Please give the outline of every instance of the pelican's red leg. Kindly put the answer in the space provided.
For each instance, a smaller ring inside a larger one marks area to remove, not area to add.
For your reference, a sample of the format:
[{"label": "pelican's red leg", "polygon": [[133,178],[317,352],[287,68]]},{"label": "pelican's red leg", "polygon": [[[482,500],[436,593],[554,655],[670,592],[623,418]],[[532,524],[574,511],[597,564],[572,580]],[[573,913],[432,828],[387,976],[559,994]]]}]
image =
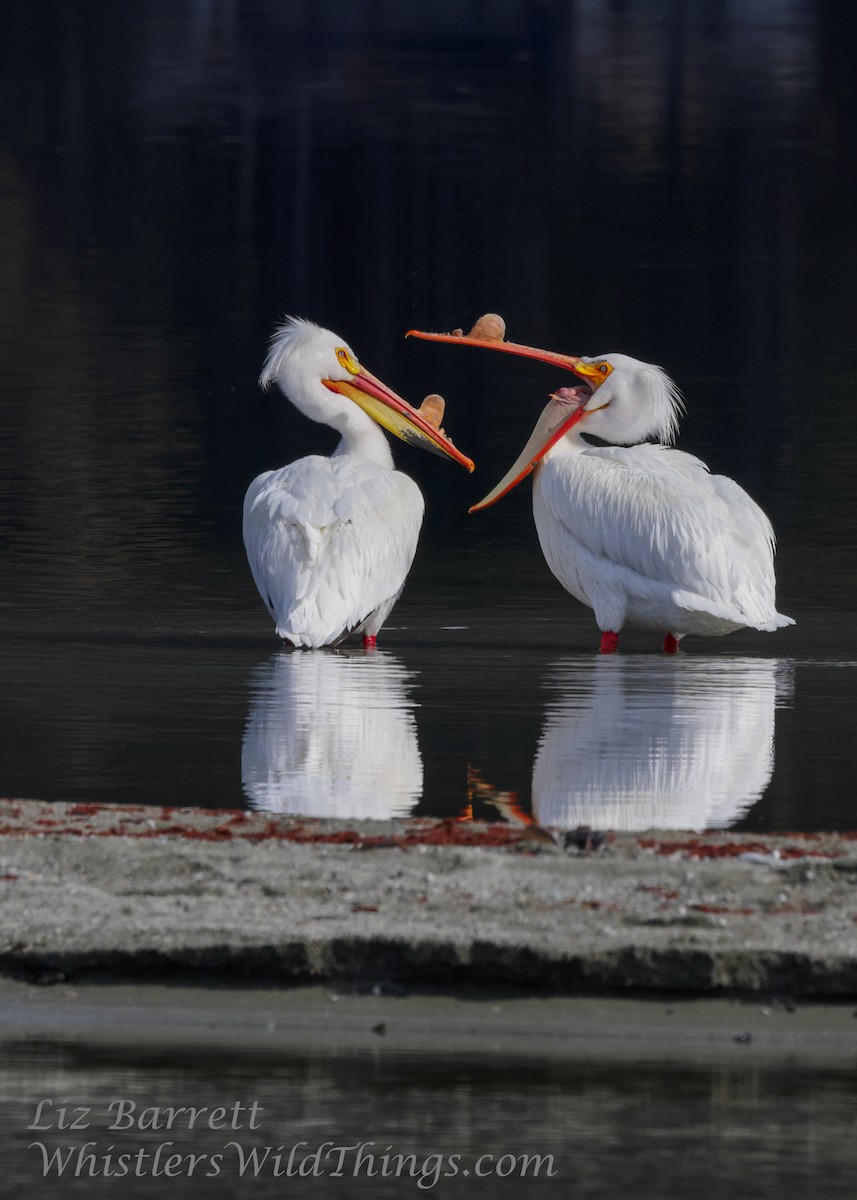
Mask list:
[{"label": "pelican's red leg", "polygon": [[376,647],[377,641],[377,636],[375,635],[364,634],[362,638],[362,645],[364,649],[371,649]]},{"label": "pelican's red leg", "polygon": [[617,652],[618,647],[619,633],[611,631],[602,632],[600,647],[600,653],[604,654]]},{"label": "pelican's red leg", "polygon": [[670,633],[666,633],[664,640],[663,651],[667,654],[674,654],[678,652],[680,643],[676,637]]}]

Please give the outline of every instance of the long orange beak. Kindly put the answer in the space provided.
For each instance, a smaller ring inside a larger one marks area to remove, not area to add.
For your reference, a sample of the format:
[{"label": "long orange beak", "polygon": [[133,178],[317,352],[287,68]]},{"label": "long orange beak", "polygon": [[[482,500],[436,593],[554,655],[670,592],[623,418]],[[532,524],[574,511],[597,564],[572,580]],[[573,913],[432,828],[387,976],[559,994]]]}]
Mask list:
[{"label": "long orange beak", "polygon": [[497,338],[477,337],[455,333],[434,333],[415,330],[409,330],[405,336],[423,340],[478,347],[501,351],[516,355],[534,359],[573,371],[580,360],[578,357],[527,346]]},{"label": "long orange beak", "polygon": [[491,506],[512,490],[530,474],[553,445],[586,414],[585,399],[575,404],[556,396],[552,396],[523,449],[513,465],[500,481],[483,499],[468,510],[470,514]]},{"label": "long orange beak", "polygon": [[361,365],[348,380],[323,379],[322,383],[330,390],[346,396],[353,401],[378,423],[405,442],[436,454],[449,457],[472,473],[476,464],[458,450],[442,430],[429,423],[421,413]]},{"label": "long orange beak", "polygon": [[[575,404],[559,396],[552,396],[550,402],[541,415],[523,450],[509,471],[484,499],[469,509],[471,513],[485,508],[497,502],[529,475],[552,446],[575,424],[585,415],[585,400]],[[579,357],[528,346],[504,340],[505,324],[496,314],[488,314],[478,321],[469,335],[458,332],[446,334],[411,330],[405,335],[423,340],[491,349],[533,359],[568,370],[590,381],[591,386],[596,387],[601,379],[591,379],[591,370],[587,364],[582,364]]]}]

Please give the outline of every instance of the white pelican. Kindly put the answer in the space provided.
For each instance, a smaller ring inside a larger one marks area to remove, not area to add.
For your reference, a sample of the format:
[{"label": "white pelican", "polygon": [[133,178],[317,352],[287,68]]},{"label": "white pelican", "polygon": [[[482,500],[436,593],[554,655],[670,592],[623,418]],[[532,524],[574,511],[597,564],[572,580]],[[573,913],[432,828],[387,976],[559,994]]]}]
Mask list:
[{"label": "white pelican", "polygon": [[242,785],[254,808],[264,811],[318,817],[389,819],[409,816],[423,792],[423,764],[418,744],[411,676],[399,661],[386,653],[294,654],[277,650],[271,660],[253,672],[250,705],[242,745]]},{"label": "white pelican", "polygon": [[[505,325],[495,314],[486,314],[468,336],[410,331],[409,337],[487,347],[541,360],[571,370],[581,382],[553,393],[517,461],[498,484],[471,512],[492,505],[534,470],[533,510],[540,543],[549,568],[569,593],[594,610],[603,654],[617,650],[619,633],[624,625],[665,630],[664,651],[674,653],[685,634],[722,635],[746,626],[768,632],[795,622],[776,611],[772,527],[766,515],[737,483],[727,477],[712,475],[700,459],[667,447],[675,435],[682,404],[678,389],[660,368],[617,353],[581,358],[503,341]],[[583,440],[583,432],[622,445],[597,447]],[[655,436],[659,443],[634,444]]]},{"label": "white pelican", "polygon": [[362,632],[364,646],[371,646],[400,593],[414,557],[424,511],[423,494],[410,478],[395,470],[389,445],[376,422],[410,443],[448,456],[473,471],[473,463],[456,449],[440,427],[441,398],[428,398],[419,412],[361,366],[348,344],[335,334],[308,321],[290,317],[275,331],[259,382],[265,389],[275,382],[305,417],[333,426],[342,437],[331,457],[309,456],[253,480],[244,500],[243,528],[246,551],[255,583],[275,622],[278,635],[294,646],[315,648],[338,643],[351,633]]},{"label": "white pelican", "polygon": [[[678,671],[668,660],[617,656],[589,659],[576,656],[554,663],[545,682],[550,693],[532,774],[532,807],[535,820],[543,826],[573,829],[581,825],[614,830],[727,828],[743,818],[768,787],[774,770],[776,704],[792,692],[791,665],[775,658],[689,657]],[[605,739],[602,732],[609,727],[612,737]]]}]

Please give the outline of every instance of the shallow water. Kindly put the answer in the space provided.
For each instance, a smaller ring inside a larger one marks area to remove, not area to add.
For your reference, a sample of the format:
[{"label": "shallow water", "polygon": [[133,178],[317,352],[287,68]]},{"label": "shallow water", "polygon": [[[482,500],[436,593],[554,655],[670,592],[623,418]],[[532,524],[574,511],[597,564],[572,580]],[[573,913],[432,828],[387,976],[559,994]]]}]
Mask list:
[{"label": "shallow water", "polygon": [[[584,1061],[489,1054],[477,1057],[366,1052],[305,1055],[143,1050],[39,1041],[5,1047],[0,1083],[4,1177],[15,1196],[86,1196],[129,1185],[135,1196],[279,1196],[291,1188],[309,1196],[421,1194],[615,1197],[620,1195],[734,1197],[844,1195],[854,1180],[854,1072],[770,1064],[691,1065]],[[227,1108],[214,1130],[184,1111],[171,1130],[165,1127],[168,1107]],[[88,1106],[87,1129],[58,1130],[60,1106]],[[238,1165],[255,1150],[262,1160],[258,1175]],[[49,1164],[56,1149],[70,1162],[60,1177]],[[274,1177],[276,1153],[284,1172],[292,1150],[292,1176]],[[28,1124],[53,1125],[47,1130],[28,1131]],[[109,1182],[104,1171],[127,1172]]]},{"label": "shallow water", "polygon": [[[853,202],[857,139],[846,14],[819,0],[776,0],[753,6],[502,2],[483,7],[322,4],[64,5],[16,6],[4,43],[4,105],[0,107],[0,579],[0,794],[120,802],[196,804],[349,815],[409,813],[610,825],[723,825],[753,830],[854,828],[852,714],[857,696],[857,635],[854,631],[857,410],[841,401],[853,392]],[[665,365],[688,399],[679,445],[741,481],[769,512],[779,537],[779,608],[798,619],[795,629],[688,643],[675,662],[659,656],[657,639],[629,632],[617,660],[598,660],[592,616],[564,596],[538,553],[525,487],[490,512],[468,518],[465,510],[507,469],[556,377],[547,367],[403,340],[405,328],[462,325],[487,308],[503,312],[514,339],[587,354],[615,347]],[[303,313],[343,332],[373,371],[412,399],[439,389],[448,399],[447,429],[478,464],[478,477],[400,445],[395,456],[427,494],[427,517],[417,563],[376,653],[281,654],[243,560],[239,514],[245,486],[261,470],[334,445],[333,437],[254,385],[273,323],[282,311]]]},{"label": "shallow water", "polygon": [[545,645],[471,647],[465,631],[435,630],[431,645],[406,640],[407,630],[393,630],[386,640],[391,649],[329,652],[273,651],[252,639],[108,636],[59,642],[32,635],[0,642],[6,688],[2,702],[8,735],[0,746],[0,775],[9,794],[50,799],[240,807],[323,816],[462,816],[519,821],[532,815],[544,824],[636,829],[729,827],[751,830],[853,828],[851,776],[854,753],[849,734],[856,666],[832,659],[805,660],[732,655],[666,657],[641,651],[603,658],[592,652],[560,653]]}]

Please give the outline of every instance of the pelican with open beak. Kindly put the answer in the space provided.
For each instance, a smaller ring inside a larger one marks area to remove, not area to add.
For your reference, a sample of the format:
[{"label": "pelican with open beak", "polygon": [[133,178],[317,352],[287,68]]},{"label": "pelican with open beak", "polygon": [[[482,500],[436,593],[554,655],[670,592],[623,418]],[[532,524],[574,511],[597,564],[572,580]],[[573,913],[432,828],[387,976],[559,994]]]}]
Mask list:
[{"label": "pelican with open beak", "polygon": [[[711,475],[703,462],[671,448],[682,409],[681,393],[660,367],[617,353],[581,358],[506,341],[503,318],[487,313],[469,333],[434,334],[411,330],[409,337],[487,348],[533,359],[573,372],[577,382],[554,391],[517,460],[499,483],[469,511],[478,511],[495,503],[534,471],[533,508],[538,537],[549,567],[568,592],[595,611],[603,654],[617,650],[619,632],[625,625],[665,630],[664,651],[674,653],[685,634],[722,635],[743,627],[771,631],[794,622],[776,610],[772,527],[766,515],[741,487],[729,478]],[[614,445],[595,446],[583,439],[588,433]]]}]

